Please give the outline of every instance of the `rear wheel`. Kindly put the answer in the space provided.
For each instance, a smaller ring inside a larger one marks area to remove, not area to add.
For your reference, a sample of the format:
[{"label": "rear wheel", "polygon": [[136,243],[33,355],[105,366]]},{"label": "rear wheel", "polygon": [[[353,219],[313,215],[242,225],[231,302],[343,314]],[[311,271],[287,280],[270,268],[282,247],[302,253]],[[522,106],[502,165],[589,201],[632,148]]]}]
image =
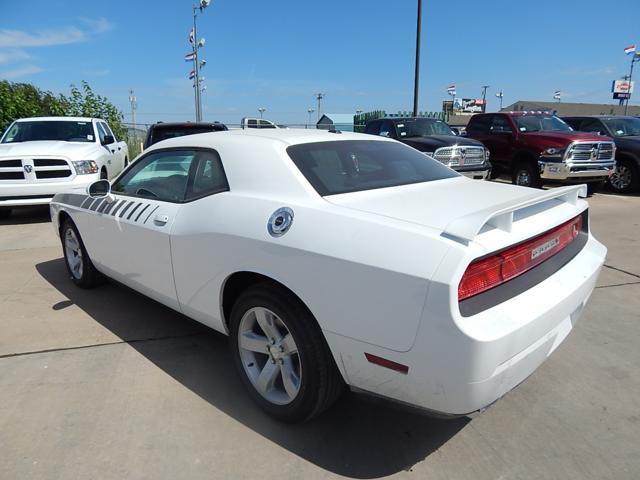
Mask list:
[{"label": "rear wheel", "polygon": [[96,270],[88,254],[77,229],[75,225],[70,219],[66,219],[61,229],[61,238],[65,262],[68,271],[73,282],[77,285],[83,288],[92,288],[104,282],[104,277]]},{"label": "rear wheel", "polygon": [[541,188],[541,182],[538,170],[532,161],[519,161],[514,168],[512,175],[512,183],[516,185],[535,188]]},{"label": "rear wheel", "polygon": [[615,171],[610,177],[608,181],[609,187],[614,191],[620,193],[627,193],[637,190],[640,185],[640,175],[638,167],[631,161],[627,159],[618,160]]},{"label": "rear wheel", "polygon": [[233,307],[230,322],[232,352],[237,369],[251,397],[268,413],[279,420],[292,423],[307,420],[317,415],[333,404],[342,391],[343,383],[330,351],[314,318],[299,300],[286,290],[270,284],[266,283],[251,287],[240,296]]}]

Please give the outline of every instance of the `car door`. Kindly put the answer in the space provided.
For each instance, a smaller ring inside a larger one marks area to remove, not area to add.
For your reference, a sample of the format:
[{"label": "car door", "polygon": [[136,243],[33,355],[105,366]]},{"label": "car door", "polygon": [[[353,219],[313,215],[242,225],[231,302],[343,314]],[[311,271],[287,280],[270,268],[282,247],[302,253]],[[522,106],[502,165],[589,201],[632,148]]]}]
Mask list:
[{"label": "car door", "polygon": [[482,142],[489,149],[492,162],[503,166],[510,166],[511,159],[514,150],[515,132],[508,117],[500,114],[495,114],[490,116],[490,120],[489,129],[486,136],[487,140]]},{"label": "car door", "polygon": [[107,123],[105,122],[100,122],[105,132],[113,138],[114,142],[110,145],[108,147],[113,155],[113,161],[117,170],[114,175],[120,172],[124,167],[124,161],[126,153],[120,144],[119,139],[117,139]]},{"label": "car door", "polygon": [[97,199],[87,207],[95,213],[91,217],[90,239],[88,243],[91,247],[90,253],[98,268],[116,280],[175,309],[179,309],[174,281],[171,259],[170,236],[175,219],[187,196],[191,172],[201,156],[200,150],[187,148],[174,148],[153,151],[142,157],[112,184],[112,194],[116,201],[110,203],[105,199]]}]

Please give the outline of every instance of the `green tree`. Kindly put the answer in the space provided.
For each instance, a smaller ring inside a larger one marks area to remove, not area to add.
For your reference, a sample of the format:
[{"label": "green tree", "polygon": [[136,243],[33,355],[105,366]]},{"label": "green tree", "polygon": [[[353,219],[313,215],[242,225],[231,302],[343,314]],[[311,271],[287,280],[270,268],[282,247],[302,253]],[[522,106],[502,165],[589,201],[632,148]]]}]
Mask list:
[{"label": "green tree", "polygon": [[126,132],[122,123],[124,118],[122,113],[105,97],[95,94],[89,85],[86,81],[81,81],[81,89],[73,85],[70,86],[71,92],[70,96],[64,98],[68,105],[67,111],[67,115],[74,116],[81,116],[101,118],[107,121],[116,136],[121,139],[126,137]]}]

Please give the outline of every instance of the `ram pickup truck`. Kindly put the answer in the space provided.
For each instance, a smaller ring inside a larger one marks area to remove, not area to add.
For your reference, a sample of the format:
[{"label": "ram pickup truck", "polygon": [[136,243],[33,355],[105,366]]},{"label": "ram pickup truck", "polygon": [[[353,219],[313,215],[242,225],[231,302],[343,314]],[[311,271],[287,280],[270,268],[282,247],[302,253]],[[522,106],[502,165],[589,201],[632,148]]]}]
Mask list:
[{"label": "ram pickup truck", "polygon": [[12,208],[29,205],[47,204],[55,194],[67,192],[84,193],[87,186],[99,179],[112,179],[128,164],[128,151],[126,142],[117,141],[108,124],[103,120],[95,118],[71,117],[40,117],[15,120],[0,139],[0,217],[8,217]]},{"label": "ram pickup truck", "polygon": [[511,173],[513,184],[538,188],[545,182],[578,183],[587,183],[590,191],[604,181],[614,172],[616,147],[612,139],[591,133],[578,133],[558,117],[547,112],[502,112],[473,115],[467,126],[466,135],[482,142],[491,152],[491,159],[495,176],[504,173]]},{"label": "ram pickup truck", "polygon": [[489,152],[481,142],[458,136],[453,132],[447,123],[433,118],[413,117],[375,119],[368,121],[365,127],[364,133],[381,136],[394,139],[406,144],[434,158],[445,165],[472,179],[486,179],[490,176],[491,166],[489,159]]}]

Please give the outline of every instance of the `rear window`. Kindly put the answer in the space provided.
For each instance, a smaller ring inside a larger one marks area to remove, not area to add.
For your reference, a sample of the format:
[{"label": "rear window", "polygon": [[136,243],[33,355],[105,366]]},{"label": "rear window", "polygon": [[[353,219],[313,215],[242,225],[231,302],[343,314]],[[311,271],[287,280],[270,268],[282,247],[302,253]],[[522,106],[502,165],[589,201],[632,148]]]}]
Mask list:
[{"label": "rear window", "polygon": [[297,167],[319,194],[323,196],[439,180],[459,176],[456,172],[416,150],[400,143],[359,140],[338,141],[301,144],[288,147],[287,152]]},{"label": "rear window", "polygon": [[217,126],[211,126],[184,126],[166,127],[154,128],[150,144],[154,144],[158,142],[172,138],[195,134],[206,133],[216,131],[227,130],[223,125]]}]

